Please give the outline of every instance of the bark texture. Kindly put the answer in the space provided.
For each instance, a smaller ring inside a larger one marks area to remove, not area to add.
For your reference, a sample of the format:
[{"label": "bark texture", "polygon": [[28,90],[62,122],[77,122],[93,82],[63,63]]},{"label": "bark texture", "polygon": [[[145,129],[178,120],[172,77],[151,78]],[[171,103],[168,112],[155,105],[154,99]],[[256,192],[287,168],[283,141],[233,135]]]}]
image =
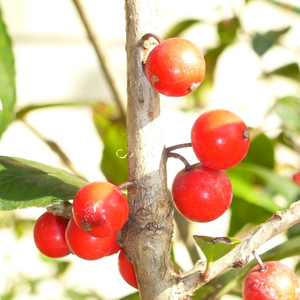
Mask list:
[{"label": "bark texture", "polygon": [[151,86],[144,75],[142,65],[143,49],[140,38],[145,34],[151,32],[156,32],[156,1],[150,0],[125,0],[126,20],[126,32],[127,38],[126,42],[127,62],[127,126],[128,160],[129,181],[135,181],[137,188],[128,190],[128,198],[130,209],[130,217],[122,232],[122,242],[127,256],[134,266],[137,277],[141,300],[149,300],[172,299],[170,295],[173,281],[172,270],[170,263],[170,250],[173,231],[173,210],[172,203],[168,196],[166,172],[166,157],[160,119],[160,102],[159,95]]}]

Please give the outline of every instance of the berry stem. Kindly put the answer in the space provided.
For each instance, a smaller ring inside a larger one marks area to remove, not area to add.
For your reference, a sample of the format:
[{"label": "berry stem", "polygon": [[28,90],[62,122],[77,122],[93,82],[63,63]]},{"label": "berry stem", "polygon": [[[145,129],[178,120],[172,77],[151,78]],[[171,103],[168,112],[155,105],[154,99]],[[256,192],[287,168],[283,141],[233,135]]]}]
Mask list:
[{"label": "berry stem", "polygon": [[144,35],[143,35],[141,39],[142,39],[143,42],[147,41],[151,38],[153,38],[159,43],[163,42],[162,41],[162,39],[157,35],[153,33],[148,33]]},{"label": "berry stem", "polygon": [[124,189],[132,188],[135,188],[136,186],[136,184],[132,182],[126,182],[121,184],[117,187],[121,190]]},{"label": "berry stem", "polygon": [[257,262],[260,267],[261,270],[264,270],[266,268],[262,261],[260,257],[254,249],[252,252],[252,253]]},{"label": "berry stem", "polygon": [[182,143],[184,144],[180,144],[172,146],[166,148],[167,154],[172,151],[178,149],[190,147],[193,145],[190,143]]},{"label": "berry stem", "polygon": [[191,165],[189,163],[183,156],[177,153],[173,153],[167,152],[167,157],[171,157],[179,159],[184,163],[185,167],[186,170],[190,170],[191,169]]}]

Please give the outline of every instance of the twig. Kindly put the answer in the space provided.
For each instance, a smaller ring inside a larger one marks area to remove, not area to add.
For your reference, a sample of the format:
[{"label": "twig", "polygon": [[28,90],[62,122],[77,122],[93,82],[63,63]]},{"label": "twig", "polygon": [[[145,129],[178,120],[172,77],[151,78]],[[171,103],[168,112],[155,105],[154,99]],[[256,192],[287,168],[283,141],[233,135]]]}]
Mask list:
[{"label": "twig", "polygon": [[23,118],[19,120],[22,121],[25,126],[29,129],[41,140],[50,147],[52,151],[56,153],[60,158],[63,164],[72,172],[77,176],[83,179],[85,179],[83,175],[77,170],[76,169],[74,165],[68,157],[59,146],[57,143],[48,139],[44,136],[33,126],[29,123],[27,122],[25,118]]},{"label": "twig", "polygon": [[178,281],[179,285],[184,288],[184,289],[187,294],[191,294],[196,290],[232,266],[237,262],[241,260],[246,260],[249,254],[275,236],[285,231],[289,228],[300,222],[300,200],[291,205],[289,209],[276,212],[271,218],[243,237],[241,243],[229,253],[214,263],[211,267],[209,277],[203,282],[199,282],[200,275],[205,271],[206,263],[200,263],[188,272],[182,273]]},{"label": "twig", "polygon": [[122,96],[117,86],[117,84],[112,72],[112,68],[109,63],[109,60],[107,54],[104,50],[100,38],[95,32],[92,25],[87,16],[85,11],[81,0],[72,0],[77,10],[85,28],[88,36],[93,46],[103,71],[108,81],[110,87],[114,96],[114,100],[118,107],[120,112],[120,118],[125,125],[126,115],[125,110],[123,104]]}]

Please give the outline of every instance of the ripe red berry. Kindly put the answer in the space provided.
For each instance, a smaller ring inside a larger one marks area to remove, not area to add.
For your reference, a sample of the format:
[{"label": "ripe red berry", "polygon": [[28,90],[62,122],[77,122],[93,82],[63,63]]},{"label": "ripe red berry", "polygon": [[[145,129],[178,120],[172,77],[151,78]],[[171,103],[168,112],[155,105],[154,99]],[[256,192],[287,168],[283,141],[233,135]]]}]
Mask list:
[{"label": "ripe red berry", "polygon": [[293,177],[294,182],[300,185],[300,172],[298,172],[294,174]]},{"label": "ripe red berry", "polygon": [[66,232],[66,240],[70,249],[75,255],[83,259],[88,260],[96,260],[108,255],[112,249],[115,245],[116,241],[116,235],[112,235],[108,237],[101,238],[92,236],[88,234],[77,226],[73,218],[71,218],[67,227]]},{"label": "ripe red berry", "polygon": [[129,214],[129,208],[127,200],[118,187],[108,182],[94,182],[88,184],[79,190],[74,199],[73,204],[73,216],[75,221],[78,226],[89,234],[96,237],[106,237],[117,233],[123,226],[126,222]]},{"label": "ripe red berry", "polygon": [[240,117],[234,113],[227,110],[219,109],[211,110],[204,113],[198,117],[193,126],[191,132],[191,140],[193,151],[202,164],[215,169],[228,169],[238,164],[246,155],[248,151],[250,140],[248,128]]},{"label": "ripe red berry", "polygon": [[126,257],[124,249],[121,249],[121,250],[118,257],[118,268],[120,273],[122,277],[128,284],[137,289],[138,289],[138,285],[137,282],[134,268],[131,262]]},{"label": "ripe red berry", "polygon": [[230,205],[232,200],[232,188],[231,183],[225,171],[212,169],[205,166],[199,163],[199,164],[192,165],[190,170],[183,169],[175,176],[171,190],[174,203],[178,211],[185,217],[190,220],[197,222],[209,222],[214,220],[221,216],[226,211]]},{"label": "ripe red berry", "polygon": [[198,47],[189,41],[181,38],[170,38],[157,45],[148,55],[145,65],[145,74],[151,84],[158,92],[167,96],[177,97],[186,95],[192,92],[200,85],[204,78],[205,74],[205,60]]},{"label": "ripe red berry", "polygon": [[65,233],[68,222],[68,220],[59,216],[56,216],[48,212],[46,212],[40,216],[35,223],[33,233],[34,237],[34,241],[36,245],[40,252],[46,256],[53,258],[58,258],[66,256],[71,253],[65,239]]},{"label": "ripe red berry", "polygon": [[293,270],[281,263],[277,261],[264,262],[265,269],[261,269],[258,265],[251,269],[245,278],[243,282],[242,290],[243,300],[286,300],[288,299],[293,300],[298,300],[300,296],[299,289],[299,283],[298,279]]}]

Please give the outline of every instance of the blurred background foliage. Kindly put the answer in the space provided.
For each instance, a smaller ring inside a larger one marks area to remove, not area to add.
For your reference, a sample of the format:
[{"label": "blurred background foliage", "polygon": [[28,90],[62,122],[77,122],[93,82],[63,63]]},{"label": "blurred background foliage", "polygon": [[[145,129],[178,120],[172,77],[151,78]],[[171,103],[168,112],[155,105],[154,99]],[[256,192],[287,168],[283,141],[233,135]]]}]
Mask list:
[{"label": "blurred background foliage", "polygon": [[[273,94],[273,103],[265,115],[264,123],[271,117],[277,116],[278,126],[265,132],[263,124],[250,128],[251,142],[249,151],[245,159],[237,166],[227,171],[232,183],[234,196],[230,211],[231,216],[228,226],[228,236],[240,237],[247,232],[270,217],[277,210],[288,208],[292,203],[300,198],[300,185],[293,180],[293,175],[300,171],[299,151],[300,147],[300,75],[299,66],[300,38],[292,49],[285,44],[286,37],[298,23],[293,21],[283,28],[271,28],[263,33],[247,27],[241,17],[252,1],[248,0],[237,11],[233,6],[233,12],[238,11],[229,18],[224,18],[221,13],[217,22],[207,24],[207,20],[197,19],[189,19],[183,20],[166,29],[164,39],[176,36],[185,37],[187,32],[197,25],[209,25],[217,33],[218,41],[215,46],[203,50],[207,65],[206,75],[201,87],[181,101],[183,113],[206,108],[215,84],[215,73],[221,56],[242,40],[247,42],[249,47],[261,62],[261,69],[257,71],[257,80],[268,87]],[[107,104],[99,101],[82,102],[78,101],[29,105],[16,109],[15,69],[11,38],[1,16],[0,7],[0,96],[4,110],[0,114],[0,136],[13,122],[20,121],[28,125],[25,117],[33,111],[42,110],[46,108],[84,106],[90,109],[99,140],[103,143],[103,151],[99,167],[108,181],[118,185],[127,180],[126,133],[123,108],[117,100]],[[49,259],[40,255],[40,263],[51,266],[48,276],[29,278],[20,273],[14,273],[14,278],[4,288],[0,296],[1,300],[20,299],[30,299],[36,295],[40,285],[53,280],[60,286],[62,298],[76,300],[105,299],[98,290],[84,290],[79,287],[69,287],[65,278],[72,267],[72,262],[67,259]],[[199,290],[191,299],[217,299],[228,294],[240,298],[241,294],[240,285],[243,277],[252,265],[248,264],[244,269],[233,269],[226,272]],[[295,269],[299,271],[300,237],[300,225],[296,226],[286,232],[281,244],[265,252],[262,256],[263,260],[284,259],[293,256]],[[12,211],[0,214],[0,231],[11,229],[17,241],[31,235],[34,219],[19,219],[17,214]],[[194,244],[189,242],[191,223],[175,212],[175,218],[178,234],[193,262],[199,260],[199,253]],[[34,128],[31,128],[61,159],[65,167],[79,177],[83,177],[76,170],[67,154],[55,141],[51,141]],[[300,21],[300,8],[280,1],[260,0],[267,3],[269,11],[274,10]],[[274,48],[284,48],[294,60],[280,66],[275,62],[272,68],[264,69],[264,61]],[[280,81],[291,87],[292,93],[281,95],[275,92],[275,85]],[[282,151],[294,159],[294,163],[282,163],[280,156]],[[134,293],[123,298],[127,300],[139,299],[138,294]],[[177,263],[175,251],[173,255],[174,267],[185,269]],[[96,52],[99,51],[94,40],[90,38]],[[99,61],[102,66],[106,62],[99,57]],[[23,298],[18,298],[21,292]],[[87,23],[84,27],[89,30]]]}]

